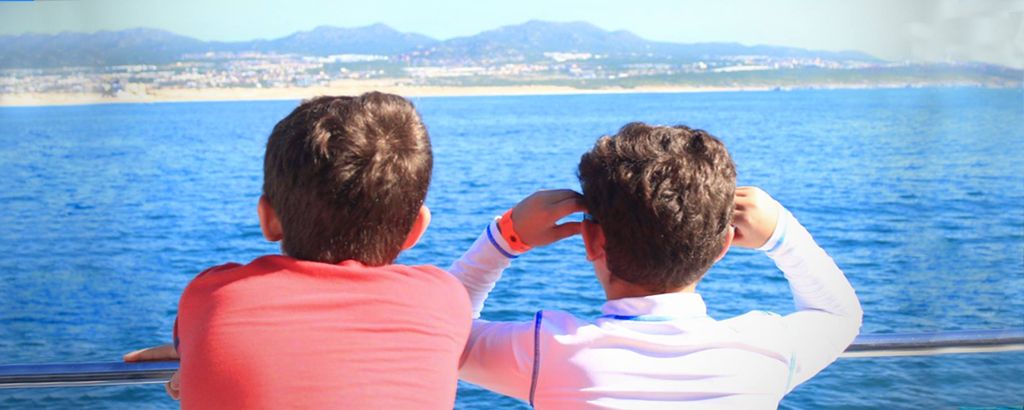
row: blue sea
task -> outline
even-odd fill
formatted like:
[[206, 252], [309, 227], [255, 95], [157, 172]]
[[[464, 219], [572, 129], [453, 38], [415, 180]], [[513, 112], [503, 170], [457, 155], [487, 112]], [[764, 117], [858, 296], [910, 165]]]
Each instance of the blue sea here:
[[[434, 221], [421, 243], [401, 256], [399, 263], [447, 266], [467, 248], [489, 220], [537, 189], [578, 188], [574, 166], [596, 139], [632, 121], [688, 125], [708, 131], [726, 142], [738, 167], [739, 184], [761, 186], [794, 213], [847, 274], [866, 310], [862, 333], [1024, 328], [1024, 93], [1021, 89], [926, 88], [866, 90], [433, 98], [413, 99], [430, 131], [435, 155], [435, 171], [427, 202]], [[230, 261], [246, 262], [279, 249], [262, 239], [256, 217], [265, 141], [273, 125], [295, 107], [299, 101], [132, 104], [0, 109], [0, 364], [112, 361], [135, 349], [169, 342], [178, 299], [189, 280], [203, 269]], [[1024, 352], [901, 358], [841, 359], [787, 396], [779, 407], [786, 409], [931, 408], [937, 406], [1020, 406], [1024, 400]], [[530, 320], [537, 309], [562, 309], [583, 317], [596, 317], [604, 297], [577, 237], [518, 258], [490, 298], [483, 316], [493, 320]], [[786, 314], [794, 309], [786, 282], [767, 257], [754, 251], [732, 250], [699, 285], [712, 317], [723, 319], [757, 308]], [[0, 391], [0, 408], [63, 409], [177, 408], [158, 385]], [[462, 383], [456, 409], [528, 408], [527, 404]]]

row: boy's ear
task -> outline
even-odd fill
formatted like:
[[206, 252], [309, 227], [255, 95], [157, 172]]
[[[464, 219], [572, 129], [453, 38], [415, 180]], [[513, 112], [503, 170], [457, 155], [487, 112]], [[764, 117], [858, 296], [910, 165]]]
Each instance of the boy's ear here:
[[271, 242], [277, 242], [283, 239], [283, 231], [279, 220], [266, 195], [261, 195], [258, 205], [258, 214], [261, 228], [264, 238]]
[[715, 260], [717, 262], [723, 258], [726, 254], [730, 248], [734, 239], [735, 235], [735, 227], [731, 225], [728, 228], [727, 236], [724, 242], [723, 248], [721, 252]]
[[592, 262], [601, 259], [605, 258], [605, 246], [606, 240], [601, 226], [589, 220], [582, 220], [582, 234], [587, 256], [587, 260]]
[[420, 208], [416, 219], [409, 233], [402, 246], [402, 250], [408, 249], [414, 246], [419, 240], [425, 232], [431, 221], [431, 214], [429, 208], [424, 205]]

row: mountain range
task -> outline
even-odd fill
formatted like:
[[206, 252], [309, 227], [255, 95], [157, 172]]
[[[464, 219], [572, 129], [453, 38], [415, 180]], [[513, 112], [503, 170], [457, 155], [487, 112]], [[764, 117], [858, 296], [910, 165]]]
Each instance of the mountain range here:
[[117, 31], [100, 31], [92, 34], [65, 32], [53, 35], [32, 33], [0, 36], [0, 68], [40, 68], [82, 66], [105, 66], [129, 64], [165, 64], [182, 60], [183, 55], [211, 52], [243, 52], [284, 53], [317, 56], [341, 54], [368, 54], [390, 56], [409, 55], [416, 51], [416, 58], [467, 60], [487, 59], [493, 61], [538, 58], [546, 52], [582, 52], [636, 59], [662, 58], [689, 59], [751, 55], [800, 58], [819, 58], [836, 61], [879, 61], [875, 57], [856, 51], [832, 52], [762, 45], [748, 46], [736, 43], [693, 43], [687, 44], [651, 41], [624, 30], [608, 31], [586, 22], [550, 22], [534, 20], [521, 24], [501, 27], [474, 35], [441, 41], [421, 34], [403, 33], [381, 23], [355, 28], [323, 26], [275, 39], [232, 42], [204, 41], [158, 29], [140, 28]]

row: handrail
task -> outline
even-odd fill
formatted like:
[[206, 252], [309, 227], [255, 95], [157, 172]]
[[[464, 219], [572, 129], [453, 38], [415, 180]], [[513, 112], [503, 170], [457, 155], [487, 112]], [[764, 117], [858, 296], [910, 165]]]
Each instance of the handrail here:
[[[179, 368], [178, 362], [140, 362], [134, 363], [112, 362], [90, 363], [9, 365], [0, 366], [0, 389], [50, 387], [96, 386], [112, 385], [166, 383]], [[1018, 329], [961, 331], [930, 333], [888, 334], [872, 334], [859, 336], [840, 358], [850, 358], [908, 356], [931, 355], [961, 353], [985, 353], [1015, 351], [1024, 351], [1024, 328]]]
[[913, 356], [965, 353], [987, 353], [1024, 350], [1024, 328], [1017, 329], [951, 331], [932, 333], [867, 334], [858, 336], [840, 357], [847, 358]]
[[179, 362], [139, 362], [135, 363], [113, 362], [19, 365], [10, 365], [0, 366], [0, 389], [48, 387], [68, 387], [163, 383], [168, 382], [179, 367]]

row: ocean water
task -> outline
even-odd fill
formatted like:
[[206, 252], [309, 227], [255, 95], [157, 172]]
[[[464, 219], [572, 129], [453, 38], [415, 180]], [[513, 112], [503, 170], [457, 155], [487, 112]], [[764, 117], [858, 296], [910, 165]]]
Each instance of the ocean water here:
[[[574, 165], [595, 140], [631, 121], [691, 125], [724, 139], [737, 164], [740, 184], [760, 186], [789, 208], [844, 270], [860, 296], [865, 312], [863, 334], [1024, 327], [1024, 93], [1021, 89], [930, 88], [918, 89], [446, 98], [413, 99], [430, 131], [435, 153], [435, 173], [428, 200], [434, 220], [422, 242], [402, 256], [399, 263], [449, 265], [477, 237], [486, 222], [538, 188], [578, 188]], [[181, 103], [0, 109], [0, 364], [118, 360], [126, 351], [168, 342], [179, 295], [190, 279], [204, 268], [230, 261], [245, 262], [278, 249], [261, 238], [255, 211], [261, 187], [263, 146], [274, 123], [296, 106], [298, 101]], [[781, 409], [923, 408], [939, 406], [1020, 406], [1024, 401], [1024, 352], [903, 358], [841, 359], [782, 400]], [[530, 320], [537, 309], [562, 309], [584, 317], [597, 316], [604, 297], [576, 237], [518, 258], [488, 301], [484, 317], [495, 320]], [[713, 268], [699, 288], [713, 317], [722, 319], [758, 308], [786, 314], [794, 309], [785, 280], [766, 257], [756, 252], [735, 250]], [[0, 390], [0, 408], [177, 408], [159, 385], [54, 389]], [[527, 404], [461, 384], [456, 409], [528, 408]]]

